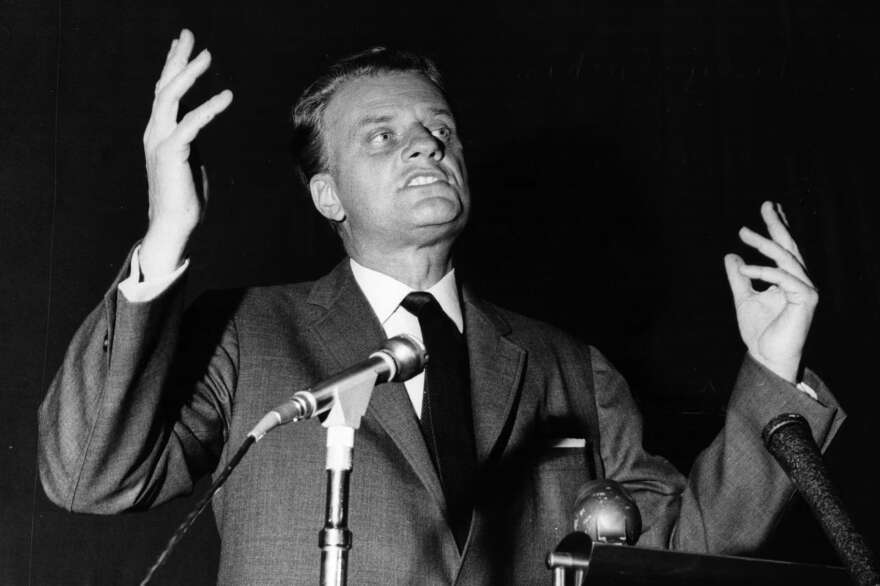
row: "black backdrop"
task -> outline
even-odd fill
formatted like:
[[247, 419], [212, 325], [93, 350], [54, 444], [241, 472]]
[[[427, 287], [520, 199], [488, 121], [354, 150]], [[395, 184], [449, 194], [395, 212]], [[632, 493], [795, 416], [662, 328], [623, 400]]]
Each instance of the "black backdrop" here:
[[[742, 249], [734, 235], [742, 223], [760, 228], [759, 204], [766, 197], [782, 201], [822, 296], [808, 351], [808, 363], [823, 375], [851, 415], [826, 460], [857, 522], [876, 549], [880, 539], [871, 477], [878, 443], [873, 427], [878, 400], [874, 371], [880, 278], [876, 165], [878, 84], [877, 9], [843, 8], [831, 2], [609, 2], [508, 0], [500, 3], [318, 2], [175, 3], [6, 1], [0, 3], [0, 442], [0, 584], [136, 584], [193, 501], [178, 501], [151, 512], [107, 518], [64, 513], [46, 500], [36, 475], [36, 409], [76, 326], [101, 297], [146, 222], [146, 198], [140, 139], [149, 111], [152, 88], [169, 43], [183, 25], [194, 29], [199, 47], [210, 47], [216, 63], [190, 99], [190, 104], [226, 86], [235, 90], [235, 103], [198, 141], [212, 183], [208, 218], [193, 245], [190, 290], [311, 278], [330, 267], [340, 251], [296, 183], [287, 149], [289, 104], [326, 59], [374, 44], [405, 46], [434, 55], [446, 70], [464, 134], [475, 202], [473, 222], [461, 245], [461, 269], [483, 292], [503, 305], [548, 320], [599, 346], [627, 376], [648, 417], [648, 443], [685, 469], [714, 432], [742, 352], [721, 262], [723, 252]], [[826, 540], [802, 504], [795, 502], [760, 556], [837, 563]], [[217, 535], [208, 516], [189, 534], [162, 574], [163, 583], [212, 584], [217, 560]]]

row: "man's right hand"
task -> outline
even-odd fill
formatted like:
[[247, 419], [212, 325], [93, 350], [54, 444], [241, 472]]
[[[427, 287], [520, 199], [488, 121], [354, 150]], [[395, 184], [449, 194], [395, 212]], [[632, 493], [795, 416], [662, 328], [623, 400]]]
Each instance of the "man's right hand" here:
[[200, 130], [229, 106], [232, 100], [232, 91], [224, 90], [189, 112], [178, 121], [179, 101], [211, 64], [211, 55], [206, 49], [190, 60], [195, 38], [189, 30], [183, 29], [178, 38], [173, 41], [160, 77], [156, 85], [151, 117], [146, 127], [143, 139], [149, 190], [149, 226], [140, 249], [140, 266], [144, 281], [173, 272], [183, 260], [187, 243], [201, 217], [204, 204], [199, 198], [189, 164], [190, 146]]

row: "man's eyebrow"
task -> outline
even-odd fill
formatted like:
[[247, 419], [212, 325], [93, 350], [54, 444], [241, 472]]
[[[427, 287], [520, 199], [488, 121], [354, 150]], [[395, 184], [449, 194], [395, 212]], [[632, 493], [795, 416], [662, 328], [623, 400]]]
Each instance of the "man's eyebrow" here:
[[[358, 119], [352, 128], [354, 132], [369, 126], [388, 123], [394, 121], [394, 115], [390, 114], [376, 114], [372, 115], [368, 114]], [[438, 107], [432, 107], [427, 110], [432, 116], [444, 116], [454, 120], [454, 116], [448, 108]]]
[[368, 115], [363, 117], [359, 119], [355, 125], [356, 128], [360, 128], [376, 124], [383, 124], [392, 121], [393, 117], [390, 115], [385, 114], [383, 115]]
[[446, 116], [455, 119], [452, 113], [449, 109], [445, 108], [437, 107], [433, 107], [429, 110], [431, 114], [438, 116]]

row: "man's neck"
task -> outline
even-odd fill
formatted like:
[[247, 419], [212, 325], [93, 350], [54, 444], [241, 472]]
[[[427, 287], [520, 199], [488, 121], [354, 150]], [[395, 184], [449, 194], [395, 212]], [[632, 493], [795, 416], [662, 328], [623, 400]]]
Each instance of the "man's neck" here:
[[452, 269], [452, 257], [447, 247], [445, 250], [420, 248], [394, 252], [389, 254], [371, 254], [365, 251], [347, 250], [348, 254], [359, 264], [387, 275], [411, 287], [415, 290], [427, 290], [435, 284]]

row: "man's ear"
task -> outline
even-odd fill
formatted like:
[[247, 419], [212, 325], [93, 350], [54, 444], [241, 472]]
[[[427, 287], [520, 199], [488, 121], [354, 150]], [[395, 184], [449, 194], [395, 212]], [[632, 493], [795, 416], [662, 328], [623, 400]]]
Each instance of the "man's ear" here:
[[341, 222], [345, 219], [346, 215], [338, 195], [334, 179], [329, 173], [320, 173], [313, 176], [309, 182], [309, 187], [314, 206], [319, 212], [323, 216], [329, 220], [337, 222]]

